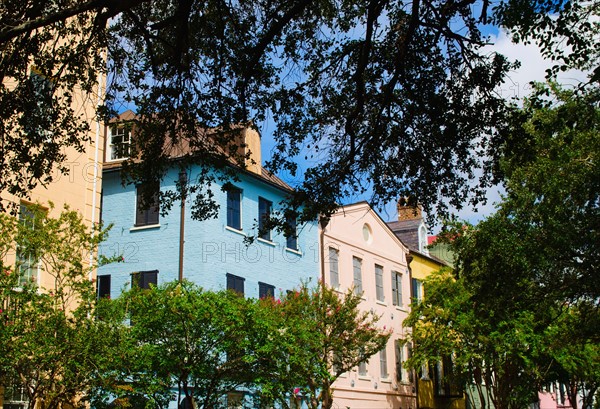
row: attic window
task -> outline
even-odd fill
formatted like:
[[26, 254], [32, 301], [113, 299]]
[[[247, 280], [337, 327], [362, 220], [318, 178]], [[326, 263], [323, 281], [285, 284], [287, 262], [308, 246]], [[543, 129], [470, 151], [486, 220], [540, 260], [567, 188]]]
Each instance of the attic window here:
[[110, 129], [108, 152], [110, 160], [114, 160], [125, 159], [130, 156], [130, 150], [131, 136], [130, 129], [124, 126], [115, 126]]
[[372, 230], [370, 226], [366, 223], [363, 226], [362, 232], [363, 234], [363, 238], [369, 245], [373, 241], [372, 232]]
[[429, 254], [429, 252], [427, 246], [427, 231], [425, 226], [421, 225], [419, 229], [419, 250], [420, 252], [425, 254]]

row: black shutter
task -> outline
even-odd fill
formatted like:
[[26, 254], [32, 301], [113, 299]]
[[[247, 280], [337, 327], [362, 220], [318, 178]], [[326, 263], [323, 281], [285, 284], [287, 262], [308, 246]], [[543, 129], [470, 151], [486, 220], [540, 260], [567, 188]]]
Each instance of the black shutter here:
[[265, 240], [271, 240], [271, 234], [270, 230], [265, 230], [265, 226], [268, 221], [270, 217], [272, 203], [264, 198], [259, 197], [259, 237]]
[[241, 190], [236, 188], [231, 188], [227, 193], [227, 225], [238, 230], [241, 230]]
[[259, 282], [259, 298], [274, 297], [275, 286], [271, 285], [265, 283]]
[[226, 273], [227, 283], [227, 288], [228, 290], [232, 290], [243, 296], [244, 294], [244, 283], [245, 279], [228, 273], [227, 275]]
[[[136, 216], [135, 225], [138, 226], [154, 225], [159, 223], [159, 213], [160, 209], [159, 198], [159, 193], [160, 187], [159, 183], [154, 183], [150, 185], [138, 186], [136, 189]], [[152, 191], [152, 198], [150, 203], [144, 201], [144, 194]]]
[[136, 272], [132, 274], [132, 281], [131, 279], [132, 286], [138, 286], [142, 289], [149, 289], [151, 284], [157, 287], [157, 279], [159, 270], [148, 271]]
[[149, 289], [151, 283], [153, 286], [157, 286], [157, 282], [158, 270], [154, 270], [152, 271], [146, 271], [141, 273], [141, 287], [144, 289]]
[[297, 223], [295, 218], [288, 218], [286, 221], [290, 230], [291, 235], [290, 233], [286, 237], [286, 247], [290, 249], [296, 250], [298, 249], [297, 240]]
[[397, 273], [393, 271], [392, 272], [391, 276], [392, 280], [392, 297], [393, 305], [396, 306], [399, 304], [398, 301], [398, 296], [397, 294], [398, 290], [397, 285], [398, 287], [397, 277]]

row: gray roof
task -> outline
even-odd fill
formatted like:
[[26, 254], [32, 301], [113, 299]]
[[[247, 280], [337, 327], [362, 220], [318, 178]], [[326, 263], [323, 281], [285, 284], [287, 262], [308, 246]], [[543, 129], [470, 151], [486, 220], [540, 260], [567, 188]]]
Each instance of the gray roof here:
[[397, 237], [411, 250], [415, 251], [419, 251], [419, 238], [418, 231], [420, 226], [423, 221], [422, 219], [410, 219], [410, 220], [387, 222], [387, 224]]

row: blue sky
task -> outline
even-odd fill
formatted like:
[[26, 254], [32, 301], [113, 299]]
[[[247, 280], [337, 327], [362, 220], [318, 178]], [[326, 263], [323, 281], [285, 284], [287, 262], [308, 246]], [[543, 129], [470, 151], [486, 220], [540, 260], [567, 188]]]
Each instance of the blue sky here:
[[[506, 81], [497, 91], [506, 98], [516, 97], [521, 99], [529, 95], [531, 88], [530, 81], [544, 81], [545, 70], [551, 67], [554, 62], [543, 59], [537, 45], [514, 44], [506, 32], [498, 27], [488, 25], [482, 28], [482, 32], [488, 36], [492, 44], [483, 48], [482, 53], [499, 52], [513, 61], [517, 60], [521, 62], [521, 67], [511, 72]], [[493, 213], [495, 204], [501, 200], [502, 189], [498, 186], [487, 190], [487, 204], [476, 208], [466, 207], [454, 213], [461, 219], [474, 223], [479, 221]], [[262, 152], [263, 160], [269, 159], [273, 144], [272, 134], [274, 125], [271, 121], [262, 125]], [[566, 85], [573, 85], [585, 79], [585, 74], [579, 71], [568, 71], [560, 75], [559, 82]], [[380, 213], [383, 219], [387, 221], [395, 220], [397, 215], [395, 202], [388, 204]], [[294, 177], [290, 175], [283, 174], [279, 176], [291, 185], [298, 181], [298, 176]], [[347, 203], [363, 200], [369, 200], [369, 195], [348, 198]], [[306, 167], [310, 164], [300, 160], [299, 168]], [[431, 229], [431, 233], [435, 234], [439, 229], [439, 224]], [[431, 219], [428, 224], [433, 224]]]

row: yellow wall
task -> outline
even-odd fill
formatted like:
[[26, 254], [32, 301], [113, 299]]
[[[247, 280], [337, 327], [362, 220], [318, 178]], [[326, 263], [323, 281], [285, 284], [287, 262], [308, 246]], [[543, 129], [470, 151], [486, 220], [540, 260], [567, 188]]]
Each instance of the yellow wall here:
[[[418, 408], [427, 409], [465, 409], [466, 402], [464, 398], [443, 398], [434, 396], [434, 382], [430, 379], [419, 379], [418, 384]], [[413, 259], [410, 265], [412, 278], [420, 280], [424, 280], [431, 274], [441, 269], [445, 265], [415, 252], [411, 252]]]
[[434, 261], [415, 252], [411, 252], [413, 259], [410, 265], [412, 274], [412, 278], [423, 280], [427, 277], [432, 273], [438, 271], [444, 265]]
[[418, 407], [421, 409], [465, 409], [466, 405], [466, 401], [464, 397], [460, 398], [447, 398], [435, 397], [433, 392], [434, 384], [433, 380], [427, 379], [420, 379], [418, 382]]
[[[90, 124], [90, 132], [86, 135], [89, 140], [85, 142], [83, 152], [79, 152], [73, 147], [64, 148], [65, 160], [62, 164], [68, 169], [68, 174], [61, 174], [55, 167], [52, 172], [53, 180], [45, 186], [39, 185], [29, 193], [29, 198], [22, 199], [6, 192], [0, 192], [0, 197], [6, 209], [10, 209], [11, 205], [15, 205], [18, 212], [20, 203], [38, 203], [42, 206], [48, 208], [51, 201], [54, 205], [54, 209], [50, 210], [49, 215], [53, 217], [58, 217], [65, 205], [81, 214], [85, 223], [90, 226], [99, 222], [101, 197], [102, 160], [104, 155], [105, 137], [105, 130], [104, 125], [97, 122], [96, 111], [96, 106], [102, 102], [103, 89], [105, 80], [103, 76], [99, 76], [101, 83], [97, 89], [101, 95], [93, 95], [87, 94], [82, 91], [73, 95], [72, 108], [75, 114]], [[49, 289], [53, 284], [52, 275], [39, 271], [38, 286]], [[10, 264], [14, 263], [15, 255], [11, 254], [5, 262]]]

